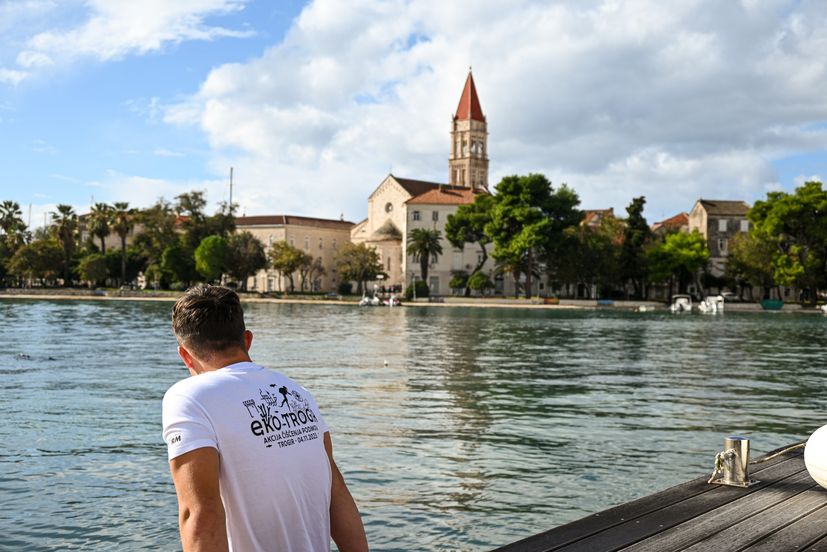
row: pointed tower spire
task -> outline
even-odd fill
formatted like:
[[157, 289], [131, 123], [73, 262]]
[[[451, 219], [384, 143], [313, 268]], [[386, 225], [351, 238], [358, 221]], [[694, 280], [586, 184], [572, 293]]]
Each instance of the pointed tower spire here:
[[488, 185], [487, 122], [481, 107], [470, 67], [456, 112], [452, 118], [451, 143], [451, 151], [449, 157], [449, 181], [451, 185], [487, 190]]
[[469, 71], [457, 109], [455, 119], [465, 120], [470, 119], [484, 123], [486, 120], [480, 105], [471, 69], [469, 66]]

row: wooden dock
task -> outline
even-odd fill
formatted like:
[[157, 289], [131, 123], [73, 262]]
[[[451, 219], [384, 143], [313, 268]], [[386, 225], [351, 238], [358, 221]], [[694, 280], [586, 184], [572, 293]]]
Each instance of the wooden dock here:
[[497, 549], [502, 552], [530, 552], [573, 551], [594, 552], [612, 551], [645, 552], [692, 551], [722, 551], [769, 552], [827, 550], [827, 491], [816, 484], [806, 471], [802, 448], [771, 458], [772, 453], [758, 459], [750, 467], [750, 477], [759, 480], [759, 484], [746, 488], [709, 485], [706, 476], [604, 511]]

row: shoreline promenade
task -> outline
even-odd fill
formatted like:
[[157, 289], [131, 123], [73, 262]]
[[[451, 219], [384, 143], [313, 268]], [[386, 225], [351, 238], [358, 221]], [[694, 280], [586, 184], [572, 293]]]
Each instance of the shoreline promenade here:
[[[560, 299], [558, 303], [548, 304], [541, 298], [516, 298], [488, 297], [468, 298], [460, 296], [441, 296], [439, 302], [433, 302], [423, 298], [414, 301], [403, 301], [403, 307], [423, 307], [446, 308], [454, 307], [471, 308], [502, 308], [544, 310], [609, 310], [636, 311], [644, 306], [646, 312], [662, 312], [668, 310], [668, 305], [656, 301], [616, 300]], [[168, 291], [141, 291], [93, 290], [73, 288], [65, 289], [35, 289], [7, 288], [0, 291], [0, 299], [52, 300], [133, 301], [165, 301], [174, 302], [184, 292]], [[358, 306], [358, 296], [337, 299], [308, 297], [300, 295], [284, 297], [267, 297], [252, 293], [240, 292], [242, 302], [261, 303]], [[732, 302], [726, 304], [726, 312], [765, 312], [758, 303], [748, 302]], [[793, 303], [787, 303], [782, 310], [771, 312], [823, 314], [820, 309]]]

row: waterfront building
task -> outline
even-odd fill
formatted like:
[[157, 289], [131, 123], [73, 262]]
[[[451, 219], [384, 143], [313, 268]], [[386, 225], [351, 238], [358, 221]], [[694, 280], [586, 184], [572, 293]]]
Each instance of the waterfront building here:
[[698, 199], [689, 214], [688, 231], [698, 230], [706, 240], [710, 252], [709, 273], [716, 277], [722, 277], [725, 272], [729, 243], [732, 237], [740, 233], [747, 233], [751, 227], [746, 215], [750, 208], [748, 204], [742, 201], [716, 200]]
[[664, 220], [653, 223], [650, 228], [655, 235], [662, 238], [671, 233], [676, 232], [689, 232], [689, 214], [685, 212], [682, 212]]
[[[487, 122], [482, 110], [472, 74], [469, 70], [456, 112], [451, 119], [451, 142], [449, 152], [449, 184], [404, 178], [389, 174], [369, 196], [367, 217], [352, 228], [351, 239], [355, 244], [364, 243], [376, 249], [379, 254], [388, 278], [377, 286], [403, 286], [422, 276], [419, 264], [407, 252], [407, 238], [410, 231], [416, 228], [425, 228], [440, 231], [443, 254], [429, 266], [428, 283], [432, 295], [450, 294], [449, 282], [456, 272], [470, 273], [477, 264], [480, 252], [477, 244], [466, 244], [463, 249], [454, 248], [445, 238], [444, 229], [448, 216], [456, 212], [460, 205], [472, 203], [477, 195], [488, 192]], [[489, 260], [483, 268], [493, 281], [497, 279], [493, 272], [493, 261]], [[498, 292], [504, 291], [503, 281], [498, 280]]]
[[[350, 234], [354, 224], [350, 221], [315, 218], [290, 215], [270, 215], [266, 216], [244, 216], [235, 218], [236, 232], [247, 231], [262, 242], [269, 257], [270, 248], [278, 241], [284, 241], [319, 260], [324, 270], [322, 274], [316, 275], [306, 283], [305, 291], [316, 292], [336, 291], [341, 281], [337, 274], [335, 260], [338, 249], [350, 241]], [[278, 292], [289, 291], [289, 282], [282, 274], [270, 267], [259, 271], [248, 279], [247, 290], [253, 292]], [[300, 291], [300, 276], [297, 272], [293, 276], [295, 291]]]

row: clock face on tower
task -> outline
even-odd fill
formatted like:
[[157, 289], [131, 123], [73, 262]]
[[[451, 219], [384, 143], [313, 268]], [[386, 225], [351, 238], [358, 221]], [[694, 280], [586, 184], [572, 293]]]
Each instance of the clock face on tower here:
[[393, 207], [392, 203], [388, 202], [385, 206], [385, 209], [386, 213], [391, 213], [393, 209]]

